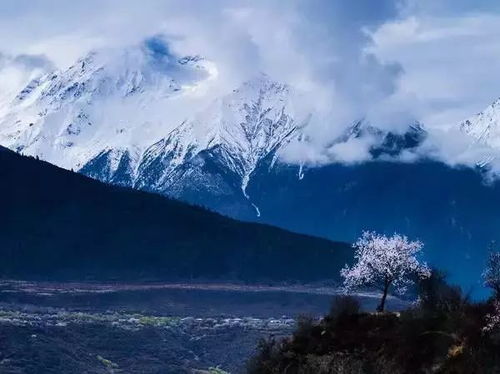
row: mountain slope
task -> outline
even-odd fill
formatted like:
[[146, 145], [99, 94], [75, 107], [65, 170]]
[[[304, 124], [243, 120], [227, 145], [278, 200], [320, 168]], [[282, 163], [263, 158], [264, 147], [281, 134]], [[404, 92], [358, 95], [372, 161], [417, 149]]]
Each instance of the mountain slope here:
[[214, 213], [153, 194], [110, 186], [31, 158], [24, 157], [2, 148], [0, 152], [0, 205], [2, 209], [0, 229], [0, 274], [4, 277], [58, 279], [215, 279], [257, 281], [270, 280], [311, 281], [337, 277], [338, 271], [352, 251], [348, 245], [296, 234], [264, 225], [239, 222]]
[[[256, 170], [277, 166], [289, 144], [296, 141], [308, 142], [304, 129], [310, 121], [311, 113], [304, 113], [301, 93], [293, 87], [279, 83], [266, 74], [254, 76], [230, 90], [225, 90], [200, 101], [199, 97], [217, 76], [217, 69], [208, 61], [198, 56], [176, 56], [160, 36], [126, 48], [97, 50], [80, 59], [71, 67], [39, 77], [27, 85], [14, 100], [0, 108], [0, 144], [27, 155], [35, 156], [67, 169], [72, 169], [104, 182], [155, 192], [205, 206], [231, 216], [259, 215], [259, 210], [246, 189]], [[410, 136], [391, 134], [361, 120], [335, 141], [344, 142], [367, 136], [374, 145], [373, 157], [398, 156], [402, 149], [415, 147], [423, 130], [419, 127], [408, 126]]]
[[165, 43], [159, 38], [151, 38], [136, 46], [120, 49], [107, 49], [94, 51], [81, 58], [67, 69], [46, 74], [30, 82], [14, 99], [0, 108], [0, 140], [3, 145], [30, 155], [37, 155], [41, 158], [62, 167], [77, 169], [104, 150], [128, 151], [134, 160], [145, 148], [162, 137], [177, 124], [171, 115], [164, 115], [185, 96], [189, 96], [211, 76], [211, 63], [195, 56], [178, 57], [172, 54]]
[[147, 147], [138, 160], [136, 170], [132, 166], [132, 158], [129, 152], [106, 151], [89, 161], [79, 170], [83, 173], [97, 179], [146, 190], [158, 192], [197, 203], [201, 203], [200, 194], [205, 194], [209, 201], [218, 197], [231, 201], [244, 200], [248, 197], [245, 190], [251, 175], [261, 160], [270, 155], [275, 156], [277, 151], [285, 146], [296, 136], [299, 126], [295, 121], [290, 101], [290, 88], [272, 81], [268, 76], [260, 75], [227, 95], [215, 100], [209, 107], [195, 115], [193, 119], [182, 122], [164, 138]]
[[[262, 213], [259, 221], [309, 234], [348, 241], [355, 240], [363, 230], [374, 230], [387, 233], [401, 232], [414, 239], [421, 239], [425, 244], [425, 257], [433, 265], [447, 271], [453, 280], [468, 289], [472, 287], [475, 292], [481, 292], [480, 276], [483, 270], [490, 241], [500, 241], [500, 216], [498, 210], [500, 206], [500, 182], [485, 183], [483, 175], [476, 170], [469, 168], [451, 168], [441, 163], [428, 161], [405, 163], [377, 161], [368, 163], [349, 165], [336, 164], [315, 168], [303, 169], [303, 179], [297, 178], [298, 167], [281, 165], [270, 172], [266, 167], [256, 173], [248, 187], [249, 194]], [[252, 219], [251, 215], [240, 218]]]
[[471, 136], [479, 142], [493, 147], [500, 148], [500, 99], [498, 99], [484, 110], [461, 123], [460, 128], [463, 132]]
[[471, 138], [470, 148], [479, 146], [481, 150], [479, 154], [476, 155], [474, 160], [477, 166], [484, 168], [489, 168], [498, 163], [498, 156], [500, 148], [500, 100], [499, 98], [483, 111], [471, 117], [459, 124], [460, 130]]
[[217, 74], [215, 67], [207, 60], [196, 56], [175, 56], [161, 37], [154, 37], [129, 48], [96, 50], [81, 58], [67, 69], [42, 75], [33, 80], [11, 101], [0, 105], [0, 144], [23, 154], [35, 156], [64, 168], [76, 170], [101, 181], [153, 191], [197, 203], [200, 196], [234, 201], [253, 210], [245, 190], [251, 175], [263, 158], [275, 155], [298, 135], [298, 129], [307, 122], [307, 118], [297, 118], [293, 103], [294, 92], [292, 88], [274, 81], [266, 74], [259, 74], [230, 91], [202, 99], [204, 91]]
[[[242, 191], [245, 195], [245, 189], [251, 174], [260, 160], [286, 144], [297, 130], [297, 125], [291, 115], [289, 105], [290, 87], [276, 83], [263, 74], [251, 81], [245, 82], [240, 89], [216, 101], [206, 110], [200, 113], [191, 121], [183, 123], [163, 139], [145, 151], [139, 166], [137, 188], [153, 188], [160, 191], [169, 191], [174, 182], [176, 169], [188, 162], [194, 164], [192, 170], [203, 163], [203, 158], [211, 157], [217, 161], [240, 181]], [[205, 153], [204, 157], [199, 155]]]

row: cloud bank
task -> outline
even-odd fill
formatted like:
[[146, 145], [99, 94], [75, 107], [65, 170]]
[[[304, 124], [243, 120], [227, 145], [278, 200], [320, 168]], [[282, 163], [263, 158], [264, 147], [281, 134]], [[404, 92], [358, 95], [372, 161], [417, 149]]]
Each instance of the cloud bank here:
[[469, 140], [454, 129], [460, 121], [487, 106], [500, 94], [500, 70], [495, 67], [500, 58], [500, 8], [496, 1], [436, 0], [364, 0], [354, 1], [332, 0], [253, 0], [172, 1], [94, 0], [71, 2], [60, 0], [19, 0], [0, 3], [0, 95], [4, 100], [29, 79], [54, 66], [65, 68], [92, 49], [135, 45], [154, 35], [165, 35], [175, 55], [201, 55], [213, 62], [217, 69], [217, 81], [209, 95], [229, 91], [246, 79], [262, 72], [303, 92], [298, 110], [314, 113], [305, 131], [308, 142], [290, 148], [289, 161], [304, 159], [312, 163], [339, 162], [359, 162], [370, 158], [371, 139], [358, 139], [345, 144], [332, 144], [352, 122], [363, 118], [381, 129], [398, 133], [406, 130], [410, 124], [420, 120], [431, 134], [424, 147], [419, 150], [421, 156], [438, 158], [451, 164], [460, 163], [472, 165], [483, 150], [471, 152]]

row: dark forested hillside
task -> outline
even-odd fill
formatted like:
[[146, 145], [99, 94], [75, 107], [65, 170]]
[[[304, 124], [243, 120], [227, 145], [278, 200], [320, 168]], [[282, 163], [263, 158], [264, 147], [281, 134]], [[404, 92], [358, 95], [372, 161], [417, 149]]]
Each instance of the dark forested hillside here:
[[5, 149], [0, 149], [0, 271], [2, 277], [57, 279], [223, 279], [253, 281], [275, 280], [280, 281], [314, 281], [337, 277], [339, 269], [351, 255], [349, 245], [292, 233], [266, 225], [239, 222], [211, 212], [156, 195], [107, 185], [38, 160], [21, 156]]

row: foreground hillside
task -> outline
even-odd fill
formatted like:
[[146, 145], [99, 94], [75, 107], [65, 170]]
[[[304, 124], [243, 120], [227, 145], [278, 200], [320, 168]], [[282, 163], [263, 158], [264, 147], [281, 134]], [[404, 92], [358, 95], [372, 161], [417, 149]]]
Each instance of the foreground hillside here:
[[459, 288], [450, 286], [443, 281], [442, 275], [436, 273], [423, 281], [419, 284], [419, 302], [409, 308], [398, 313], [369, 313], [361, 311], [355, 298], [346, 297], [338, 298], [327, 316], [320, 320], [303, 319], [291, 337], [283, 339], [271, 339], [260, 344], [259, 352], [249, 364], [249, 374], [279, 374], [283, 373], [304, 374], [335, 374], [339, 373], [354, 374], [432, 374], [471, 374], [498, 373], [500, 369], [500, 347], [499, 300], [490, 299], [486, 302], [474, 303], [464, 296]]
[[0, 204], [2, 208], [0, 231], [0, 272], [3, 277], [59, 279], [189, 279], [197, 278], [253, 281], [276, 280], [313, 281], [331, 278], [344, 263], [350, 249], [348, 245], [296, 234], [261, 224], [242, 223], [208, 211], [156, 195], [107, 185], [34, 159], [21, 156], [5, 149], [0, 150]]

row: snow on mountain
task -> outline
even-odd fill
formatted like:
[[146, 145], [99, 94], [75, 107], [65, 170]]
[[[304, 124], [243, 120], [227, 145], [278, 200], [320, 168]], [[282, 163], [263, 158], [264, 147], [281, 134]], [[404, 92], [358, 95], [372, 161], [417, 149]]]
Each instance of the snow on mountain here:
[[[211, 103], [197, 106], [197, 91], [217, 75], [214, 65], [202, 58], [196, 56], [176, 57], [161, 38], [154, 37], [135, 47], [112, 50], [99, 50], [90, 53], [65, 70], [42, 75], [32, 80], [11, 100], [3, 106], [0, 115], [0, 144], [27, 155], [34, 155], [65, 168], [78, 170], [90, 176], [107, 182], [140, 188], [182, 197], [188, 189], [194, 193], [200, 190], [208, 190], [216, 194], [234, 194], [236, 189], [244, 196], [250, 176], [262, 159], [270, 157], [276, 158], [279, 150], [293, 138], [304, 121], [300, 121], [292, 103], [293, 92], [289, 86], [273, 81], [268, 75], [260, 74], [245, 82], [231, 92], [210, 99]], [[187, 103], [187, 109], [179, 115], [178, 107]]]
[[48, 161], [67, 168], [79, 168], [97, 154], [106, 150], [126, 150], [134, 157], [150, 144], [152, 139], [161, 137], [169, 127], [173, 127], [175, 123], [169, 123], [168, 116], [157, 108], [169, 108], [179, 96], [190, 94], [195, 87], [211, 77], [212, 73], [210, 63], [198, 57], [177, 57], [171, 54], [166, 45], [159, 38], [152, 38], [137, 47], [118, 50], [104, 50], [92, 52], [64, 71], [56, 71], [33, 80], [2, 110], [3, 114], [0, 118], [0, 144], [29, 155], [36, 155]]
[[19, 94], [21, 89], [25, 87], [26, 90], [30, 90], [37, 80], [45, 74], [53, 70], [54, 68], [51, 62], [43, 56], [37, 55], [21, 55], [13, 56], [0, 53], [0, 117], [8, 111], [9, 103], [13, 100], [15, 96]]
[[499, 158], [500, 146], [500, 99], [497, 99], [483, 111], [473, 116], [459, 124], [460, 130], [465, 134], [471, 137], [472, 140], [469, 147], [475, 150], [474, 159], [476, 166], [483, 168], [487, 168], [497, 162]]
[[409, 125], [402, 134], [380, 129], [366, 120], [362, 120], [354, 123], [338, 141], [345, 142], [354, 138], [367, 137], [371, 137], [373, 145], [370, 150], [370, 152], [373, 158], [386, 157], [394, 157], [398, 156], [404, 151], [412, 150], [420, 145], [428, 135], [422, 124], [418, 122]]
[[460, 124], [460, 129], [465, 133], [471, 136], [481, 143], [496, 148], [500, 148], [500, 99], [498, 99], [483, 111], [466, 120]]
[[[204, 101], [197, 100], [219, 72], [211, 62], [196, 56], [176, 56], [160, 37], [154, 37], [134, 47], [93, 51], [67, 69], [36, 76], [11, 100], [0, 108], [0, 144], [27, 155], [33, 155], [67, 169], [73, 169], [105, 182], [157, 192], [208, 206], [218, 206], [220, 201], [232, 203], [242, 202], [259, 214], [246, 190], [253, 174], [260, 168], [271, 169], [291, 141], [308, 142], [302, 130], [308, 123], [311, 113], [297, 112], [301, 95], [289, 86], [275, 81], [266, 74], [258, 74], [229, 92], [219, 94]], [[382, 131], [365, 121], [358, 121], [336, 142], [345, 142], [352, 138], [369, 137], [374, 139], [372, 152], [375, 158], [381, 155], [397, 156], [402, 149], [410, 148], [418, 144], [423, 131], [419, 125], [411, 128], [407, 134], [397, 135]], [[303, 169], [299, 166], [298, 178], [304, 178]]]
[[290, 87], [275, 82], [265, 75], [261, 75], [245, 83], [230, 94], [217, 100], [205, 110], [199, 113], [191, 120], [184, 122], [164, 138], [145, 151], [138, 169], [138, 187], [153, 186], [159, 190], [167, 190], [175, 181], [175, 175], [180, 168], [188, 162], [201, 167], [205, 158], [210, 157], [221, 163], [240, 180], [243, 194], [251, 174], [261, 160], [287, 144], [296, 133], [300, 124], [296, 124], [290, 97]]

